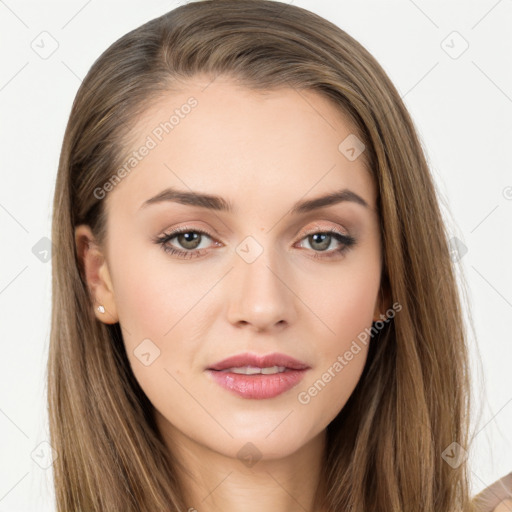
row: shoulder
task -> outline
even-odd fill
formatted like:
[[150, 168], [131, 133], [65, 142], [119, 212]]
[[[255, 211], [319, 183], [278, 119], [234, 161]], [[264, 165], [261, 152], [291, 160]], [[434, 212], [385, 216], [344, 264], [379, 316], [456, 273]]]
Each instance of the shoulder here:
[[473, 502], [479, 512], [512, 512], [512, 472], [511, 472], [484, 489], [473, 498]]

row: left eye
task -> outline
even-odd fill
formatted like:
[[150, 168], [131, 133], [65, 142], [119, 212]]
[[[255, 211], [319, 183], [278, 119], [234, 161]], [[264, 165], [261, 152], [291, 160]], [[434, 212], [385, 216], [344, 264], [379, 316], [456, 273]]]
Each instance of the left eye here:
[[331, 244], [333, 240], [337, 241], [339, 243], [348, 243], [347, 237], [344, 236], [332, 231], [328, 232], [319, 232], [312, 234], [310, 234], [303, 238], [303, 240], [307, 240], [310, 246], [318, 245], [315, 247], [321, 252], [327, 250]]

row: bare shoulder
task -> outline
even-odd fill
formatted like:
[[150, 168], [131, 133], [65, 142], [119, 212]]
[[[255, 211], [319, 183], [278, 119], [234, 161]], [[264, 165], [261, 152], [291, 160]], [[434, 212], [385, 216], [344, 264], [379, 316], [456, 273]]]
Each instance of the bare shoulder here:
[[501, 478], [480, 492], [473, 498], [473, 502], [477, 507], [480, 512], [512, 512], [512, 471], [510, 473]]

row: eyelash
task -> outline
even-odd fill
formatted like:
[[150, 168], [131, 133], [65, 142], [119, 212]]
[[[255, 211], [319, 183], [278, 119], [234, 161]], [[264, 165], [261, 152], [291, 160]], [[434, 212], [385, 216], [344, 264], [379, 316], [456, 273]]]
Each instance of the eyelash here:
[[[195, 249], [187, 251], [177, 249], [169, 245], [168, 242], [180, 234], [189, 233], [195, 233], [208, 236], [207, 237], [214, 239], [208, 232], [198, 229], [183, 227], [155, 238], [153, 241], [161, 246], [165, 253], [184, 259], [190, 259], [194, 257], [200, 257], [206, 249], [200, 250]], [[328, 259], [343, 255], [351, 249], [355, 245], [356, 241], [352, 236], [342, 234], [336, 230], [333, 229], [329, 230], [319, 230], [306, 233], [301, 240], [316, 234], [324, 234], [329, 235], [343, 245], [340, 248], [329, 251], [312, 251], [315, 253], [312, 257], [315, 259]]]

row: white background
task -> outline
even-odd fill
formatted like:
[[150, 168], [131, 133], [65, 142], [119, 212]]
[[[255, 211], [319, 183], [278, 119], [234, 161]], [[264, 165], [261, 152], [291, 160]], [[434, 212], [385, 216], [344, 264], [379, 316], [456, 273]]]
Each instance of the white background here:
[[[414, 119], [439, 189], [452, 235], [460, 239], [469, 250], [457, 264], [468, 280], [477, 341], [471, 339], [476, 407], [482, 409], [481, 419], [472, 426], [478, 432], [473, 449], [469, 453], [474, 494], [512, 470], [512, 340], [509, 323], [512, 318], [512, 171], [510, 151], [512, 144], [512, 1], [341, 0], [296, 0], [292, 3], [328, 18], [358, 40], [376, 57], [397, 87]], [[45, 385], [49, 330], [51, 286], [51, 260], [43, 263], [31, 249], [51, 232], [51, 202], [64, 129], [77, 88], [95, 59], [114, 41], [133, 28], [178, 6], [177, 1], [117, 1], [79, 0], [52, 2], [0, 0], [0, 32], [2, 63], [0, 70], [1, 152], [0, 224], [1, 228], [0, 297], [1, 382], [0, 391], [0, 511], [52, 511], [51, 467], [43, 470], [31, 456], [45, 447], [38, 444], [48, 439]], [[59, 44], [55, 52], [44, 60], [32, 48], [46, 30]], [[470, 45], [459, 57], [453, 58], [463, 49], [461, 36]]]

